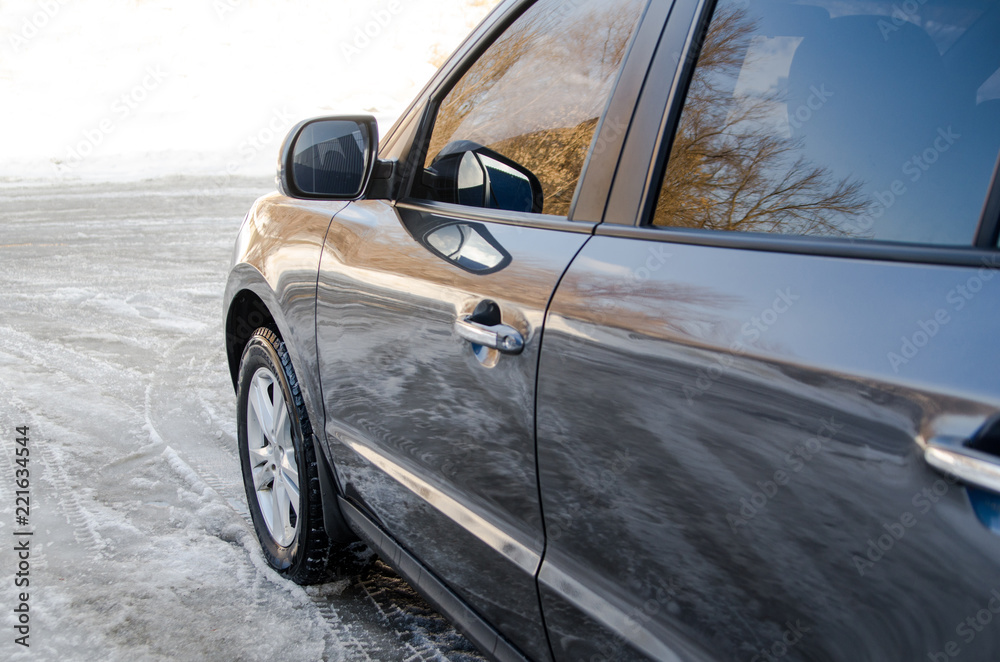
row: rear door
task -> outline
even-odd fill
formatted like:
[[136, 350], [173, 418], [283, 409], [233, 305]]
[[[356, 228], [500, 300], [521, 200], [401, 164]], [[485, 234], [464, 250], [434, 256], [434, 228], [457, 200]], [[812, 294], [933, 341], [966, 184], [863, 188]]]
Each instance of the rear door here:
[[[562, 273], [591, 234], [595, 224], [568, 220], [586, 157], [600, 145], [598, 130], [645, 3], [541, 1], [510, 3], [490, 46], [461, 65], [425, 102], [430, 111], [422, 121], [419, 108], [399, 129], [414, 136], [404, 150], [417, 166], [401, 202], [365, 201], [352, 204], [334, 219], [325, 243], [318, 285], [317, 338], [326, 415], [326, 438], [347, 498], [534, 660], [550, 659], [535, 581], [544, 546], [535, 459], [534, 400], [543, 313]], [[505, 346], [491, 349], [485, 341], [500, 332]]]
[[[630, 129], [605, 220], [562, 279], [547, 316], [538, 387], [539, 473], [548, 544], [539, 577], [543, 608], [556, 659], [927, 660], [994, 659], [1000, 647], [1000, 547], [997, 487], [996, 415], [1000, 412], [1000, 328], [995, 165], [1000, 147], [998, 9], [995, 3], [923, 2], [905, 17], [889, 3], [796, 5], [722, 0], [716, 8], [677, 2]], [[962, 473], [967, 480], [957, 482], [931, 465]]]

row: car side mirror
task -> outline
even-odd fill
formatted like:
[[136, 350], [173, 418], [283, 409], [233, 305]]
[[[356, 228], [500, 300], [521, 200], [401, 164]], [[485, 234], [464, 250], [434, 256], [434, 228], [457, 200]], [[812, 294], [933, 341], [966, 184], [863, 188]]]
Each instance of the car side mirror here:
[[468, 206], [531, 213], [543, 213], [543, 191], [538, 177], [522, 165], [490, 149], [469, 141], [458, 141], [448, 145], [435, 159], [428, 171], [426, 180], [436, 191], [438, 199]]
[[371, 115], [322, 117], [306, 120], [293, 127], [284, 140], [279, 157], [277, 183], [280, 192], [288, 197], [344, 200], [353, 200], [363, 196], [375, 165], [378, 145], [378, 130], [375, 118]]

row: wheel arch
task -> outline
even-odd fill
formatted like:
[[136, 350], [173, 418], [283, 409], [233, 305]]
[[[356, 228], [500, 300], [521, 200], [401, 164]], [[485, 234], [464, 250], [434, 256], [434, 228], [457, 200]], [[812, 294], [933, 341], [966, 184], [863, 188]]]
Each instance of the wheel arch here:
[[[339, 478], [325, 453], [322, 438], [325, 421], [319, 384], [315, 370], [307, 369], [311, 365], [307, 357], [314, 356], [316, 352], [298, 346], [276, 296], [264, 276], [251, 264], [241, 263], [232, 270], [226, 290], [225, 336], [227, 360], [234, 391], [238, 389], [240, 363], [245, 347], [258, 328], [265, 327], [273, 331], [285, 345], [300, 387], [313, 432], [311, 441], [315, 448], [319, 469], [325, 529], [332, 540], [349, 541], [356, 539], [356, 535], [342, 518], [337, 498], [341, 491]], [[315, 334], [308, 334], [315, 342]]]
[[227, 361], [234, 390], [236, 390], [241, 358], [245, 348], [255, 330], [261, 327], [269, 328], [281, 338], [285, 337], [270, 310], [261, 297], [251, 289], [241, 289], [233, 295], [229, 302], [225, 323], [225, 330]]
[[324, 414], [317, 371], [315, 367], [315, 319], [298, 319], [296, 329], [286, 316], [278, 297], [263, 274], [255, 267], [247, 263], [239, 263], [231, 271], [225, 294], [225, 340], [227, 360], [234, 393], [236, 389], [240, 362], [244, 348], [255, 330], [264, 327], [271, 329], [285, 344], [300, 384], [307, 411], [315, 429], [323, 430]]

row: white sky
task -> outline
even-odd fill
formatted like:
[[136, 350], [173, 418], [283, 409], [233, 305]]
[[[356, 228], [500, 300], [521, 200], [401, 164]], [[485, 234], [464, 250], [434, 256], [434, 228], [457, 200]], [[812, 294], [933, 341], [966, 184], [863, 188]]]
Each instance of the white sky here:
[[271, 172], [283, 133], [298, 120], [320, 114], [372, 112], [386, 130], [433, 73], [436, 66], [496, 3], [492, 0], [205, 0], [183, 3], [166, 0], [6, 0], [0, 8], [0, 177], [36, 179], [46, 177], [101, 179], [184, 173], [259, 175]]

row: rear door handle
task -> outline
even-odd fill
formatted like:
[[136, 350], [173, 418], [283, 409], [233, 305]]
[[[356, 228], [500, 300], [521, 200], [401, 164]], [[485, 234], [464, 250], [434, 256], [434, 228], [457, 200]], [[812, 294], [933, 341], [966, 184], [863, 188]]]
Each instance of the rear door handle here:
[[1000, 495], [1000, 458], [962, 445], [962, 440], [951, 437], [936, 437], [928, 440], [924, 450], [925, 461], [931, 466], [945, 473], [953, 475], [968, 485], [991, 491]]
[[524, 348], [524, 338], [516, 329], [506, 325], [500, 324], [490, 326], [472, 321], [472, 317], [464, 317], [455, 322], [455, 330], [460, 337], [471, 343], [494, 349], [504, 354], [515, 355], [520, 354]]

